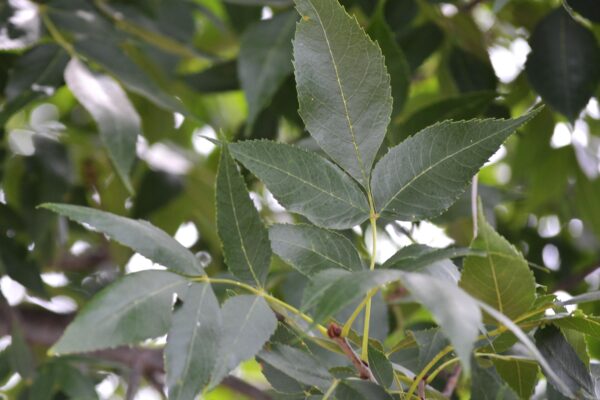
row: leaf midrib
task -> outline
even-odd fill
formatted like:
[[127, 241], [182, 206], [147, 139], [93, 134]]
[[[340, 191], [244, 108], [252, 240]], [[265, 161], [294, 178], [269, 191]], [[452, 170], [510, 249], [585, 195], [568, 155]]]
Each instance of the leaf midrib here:
[[[405, 184], [392, 196], [390, 198], [380, 210], [381, 213], [386, 210], [390, 203], [417, 180], [439, 165], [463, 152], [465, 152], [469, 150], [473, 147], [478, 145], [492, 138], [512, 129], [513, 129], [512, 125], [510, 128], [505, 128], [500, 130], [496, 133], [485, 137], [465, 147], [463, 147], [459, 150], [444, 157], [436, 162], [432, 164], [414, 177]], [[414, 141], [417, 137], [415, 135]]]

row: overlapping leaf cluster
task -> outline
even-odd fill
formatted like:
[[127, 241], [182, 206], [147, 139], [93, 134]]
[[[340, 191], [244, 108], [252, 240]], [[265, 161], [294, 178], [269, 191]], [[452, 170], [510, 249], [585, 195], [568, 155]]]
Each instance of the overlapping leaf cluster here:
[[[405, 104], [411, 75], [424, 59], [417, 51], [406, 58], [385, 21], [387, 2], [379, 2], [367, 30], [335, 0], [295, 0], [296, 11], [286, 10], [243, 31], [239, 60], [214, 66], [185, 80], [207, 92], [232, 85], [224, 76], [237, 75], [250, 108], [243, 133], [251, 137], [267, 107], [276, 106], [280, 91], [294, 74], [300, 118], [311, 138], [307, 147], [263, 139], [229, 141], [225, 134], [218, 140], [220, 155], [215, 182], [215, 227], [229, 274], [213, 274], [200, 259], [167, 233], [144, 220], [126, 218], [93, 208], [50, 202], [44, 208], [100, 232], [165, 268], [127, 274], [98, 293], [83, 308], [50, 351], [59, 361], [71, 355], [136, 344], [166, 335], [164, 362], [168, 398], [189, 399], [211, 392], [244, 361], [257, 358], [275, 398], [377, 399], [448, 398], [442, 391], [450, 376], [461, 372], [473, 398], [530, 398], [542, 375], [555, 396], [596, 399], [599, 391], [597, 375], [586, 353], [585, 336], [600, 337], [600, 324], [595, 317], [568, 312], [564, 304], [538, 286], [526, 258], [488, 223], [483, 203], [475, 204], [476, 236], [468, 248], [437, 249], [416, 243], [405, 247], [381, 264], [375, 248], [382, 228], [399, 220], [414, 223], [440, 216], [459, 199], [476, 174], [512, 133], [540, 114], [540, 107], [513, 119], [468, 119], [486, 109], [496, 96], [494, 71], [470, 77], [470, 67], [480, 68], [481, 60], [459, 47], [450, 49], [449, 65], [460, 91], [472, 93], [444, 100], [414, 112], [399, 124], [395, 121]], [[192, 121], [204, 118], [167, 91], [166, 77], [154, 77], [139, 66], [145, 56], [129, 43], [141, 39], [161, 50], [200, 59], [212, 58], [188, 43], [161, 35], [165, 27], [142, 17], [133, 23], [123, 17], [129, 9], [100, 1], [93, 6], [86, 2], [54, 1], [40, 7], [40, 17], [56, 42], [34, 46], [19, 59], [26, 82], [12, 81], [0, 118], [4, 122], [25, 104], [63, 85], [61, 75], [76, 101], [91, 115], [116, 174], [128, 193], [134, 192], [131, 180], [138, 136], [145, 129], [130, 96], [141, 95], [151, 109], [176, 114]], [[569, 59], [582, 68], [576, 80], [558, 60], [546, 72], [553, 77], [564, 73], [563, 85], [536, 72], [549, 56], [566, 57], [543, 51], [555, 32], [543, 33], [557, 23], [562, 29], [556, 34], [575, 38], [597, 58], [596, 40], [561, 8], [540, 22], [532, 37], [532, 54], [526, 66], [532, 84], [549, 105], [574, 120], [597, 86], [598, 70], [584, 66], [577, 51]], [[295, 223], [269, 223], [261, 216], [247, 187], [247, 173], [260, 180]], [[82, 379], [79, 371], [59, 362], [46, 364], [35, 382], [60, 382], [68, 396], [87, 398], [95, 396], [64, 382]], [[291, 265], [303, 286], [294, 300], [270, 293], [275, 264]], [[421, 307], [412, 329], [370, 325], [372, 316], [381, 311], [387, 325], [389, 305]], [[357, 228], [372, 235], [369, 248], [364, 248], [350, 232]], [[42, 396], [43, 384], [32, 384], [30, 396]], [[576, 303], [597, 299], [594, 294], [572, 300]], [[440, 28], [423, 25], [414, 35]], [[107, 22], [112, 20], [123, 23], [117, 32]], [[269, 5], [285, 7], [287, 2], [271, 1]], [[13, 340], [14, 349], [26, 344]]]

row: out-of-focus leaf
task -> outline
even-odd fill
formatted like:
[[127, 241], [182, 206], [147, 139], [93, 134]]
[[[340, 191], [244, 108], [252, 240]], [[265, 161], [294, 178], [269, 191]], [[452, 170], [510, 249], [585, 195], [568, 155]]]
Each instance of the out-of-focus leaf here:
[[268, 350], [263, 350], [259, 355], [260, 359], [274, 368], [297, 381], [309, 386], [314, 386], [325, 392], [332, 383], [333, 377], [325, 367], [319, 363], [317, 359], [309, 354], [297, 348], [281, 344], [272, 344]]
[[237, 60], [233, 60], [217, 64], [216, 64], [198, 73], [184, 76], [184, 81], [193, 89], [202, 93], [215, 93], [236, 90], [240, 90], [240, 83], [238, 79], [238, 72]]
[[129, 177], [130, 172], [136, 157], [136, 148], [137, 138], [141, 131], [141, 122], [139, 116], [124, 91], [117, 82], [107, 75], [96, 74], [90, 70], [80, 61], [72, 58], [65, 71], [65, 81], [77, 99], [87, 110], [91, 114], [98, 126], [101, 138], [103, 142], [119, 176], [129, 191], [133, 191]]
[[80, 370], [72, 366], [65, 361], [51, 361], [41, 367], [31, 386], [29, 394], [29, 399], [34, 400], [54, 400], [62, 395], [72, 399], [89, 400], [99, 399], [95, 389], [94, 381], [88, 377], [82, 374]]
[[476, 56], [458, 47], [454, 47], [450, 53], [449, 58], [449, 67], [453, 78], [460, 92], [494, 91], [496, 88], [497, 80], [493, 69], [489, 60], [483, 61]]
[[[12, 321], [11, 336], [11, 345], [9, 349], [9, 357], [10, 363], [14, 371], [18, 373], [22, 378], [31, 379], [36, 375], [36, 368], [34, 356], [30, 347], [25, 338], [25, 333], [21, 325], [18, 321], [14, 320]], [[1, 299], [0, 301], [6, 301], [5, 299]], [[9, 315], [7, 318], [11, 318]]]
[[538, 113], [534, 111], [512, 120], [475, 120], [460, 122], [445, 122], [434, 125], [394, 147], [380, 160], [374, 168], [371, 185], [376, 209], [383, 217], [411, 221], [434, 217], [440, 214], [455, 202], [473, 176], [488, 159], [515, 130]]
[[194, 275], [203, 274], [203, 267], [201, 262], [189, 251], [173, 238], [151, 224], [142, 220], [134, 220], [90, 208], [72, 205], [60, 204], [44, 204], [42, 207], [65, 216], [70, 219], [79, 223], [88, 225], [92, 228], [106, 234], [114, 240], [132, 249], [151, 260], [179, 273]]
[[335, 392], [335, 398], [339, 400], [393, 400], [392, 396], [386, 392], [384, 388], [372, 382], [359, 380], [344, 380], [337, 385]]
[[460, 282], [460, 286], [473, 296], [494, 307], [511, 319], [515, 319], [529, 310], [536, 296], [536, 283], [532, 272], [523, 256], [504, 238], [498, 234], [486, 220], [482, 209], [481, 202], [479, 202], [478, 213], [478, 235], [471, 244], [471, 249], [484, 251], [485, 256], [469, 256], [465, 258]]
[[375, 157], [384, 138], [392, 110], [390, 79], [379, 47], [369, 39], [356, 20], [350, 17], [336, 0], [296, 0], [297, 9], [302, 17], [297, 26], [294, 44], [294, 67], [301, 114], [307, 129], [327, 154], [346, 171], [364, 186], [368, 186], [370, 173]]
[[217, 211], [217, 227], [223, 246], [224, 257], [230, 271], [241, 280], [260, 287], [264, 285], [268, 271], [272, 254], [267, 230], [263, 224], [246, 188], [243, 178], [237, 170], [237, 166], [230, 155], [228, 145], [222, 148], [217, 179], [216, 201]]
[[209, 383], [214, 366], [218, 357], [219, 343], [221, 332], [221, 313], [218, 301], [209, 283], [195, 283], [188, 287], [183, 297], [183, 304], [173, 313], [172, 324], [167, 337], [167, 344], [165, 350], [165, 360], [169, 398], [177, 400], [194, 398], [203, 387]]
[[519, 397], [515, 394], [511, 388], [498, 374], [494, 367], [484, 368], [477, 366], [473, 370], [471, 382], [471, 395], [475, 398], [485, 400], [495, 400], [499, 399], [510, 400], [517, 400]]
[[598, 23], [600, 23], [600, 7], [595, 0], [567, 0], [566, 3], [575, 11], [591, 21]]
[[419, 109], [410, 115], [394, 132], [393, 143], [398, 143], [402, 140], [437, 122], [441, 122], [445, 120], [452, 120], [456, 121], [476, 118], [482, 116], [483, 112], [489, 107], [496, 95], [494, 92], [474, 92], [450, 97], [433, 103]]
[[573, 348], [565, 339], [560, 330], [554, 327], [546, 327], [537, 331], [535, 335], [536, 343], [540, 351], [548, 361], [552, 369], [569, 388], [570, 393], [562, 390], [560, 386], [553, 382], [552, 377], [548, 376], [549, 381], [555, 388], [560, 390], [565, 396], [571, 396], [576, 393], [590, 399], [595, 398], [593, 386], [590, 373], [577, 355]]
[[2, 51], [23, 49], [33, 44], [39, 39], [41, 28], [40, 19], [35, 4], [28, 1], [7, 1], [0, 8], [0, 50]]
[[559, 7], [544, 18], [536, 27], [529, 41], [531, 49], [526, 64], [526, 70], [528, 78], [533, 87], [541, 96], [543, 100], [553, 108], [566, 116], [572, 121], [576, 119], [579, 113], [585, 106], [597, 87], [600, 79], [600, 69], [595, 66], [600, 64], [600, 49], [594, 35], [588, 30], [573, 19], [563, 7]]
[[383, 6], [386, 2], [379, 2], [380, 5], [372, 18], [367, 32], [371, 38], [377, 42], [385, 59], [385, 64], [390, 77], [391, 91], [393, 99], [392, 119], [402, 110], [408, 96], [410, 88], [410, 68], [402, 51], [395, 40], [392, 32], [387, 24], [384, 14], [384, 10]]
[[30, 290], [37, 295], [43, 297], [47, 297], [47, 293], [40, 275], [41, 272], [40, 267], [31, 257], [29, 252], [26, 247], [21, 245], [15, 240], [2, 235], [0, 238], [0, 247], [2, 250], [0, 253], [0, 271], [1, 271]]
[[278, 224], [270, 227], [269, 234], [273, 251], [284, 260], [292, 265], [300, 272], [308, 276], [312, 275], [326, 269], [335, 268], [358, 271], [363, 269], [363, 264], [353, 244], [345, 237], [338, 233], [306, 224], [293, 225], [289, 224]]
[[265, 6], [284, 7], [292, 4], [293, 0], [223, 0], [228, 3], [249, 6], [254, 6], [258, 5]]
[[291, 58], [292, 54], [292, 41], [297, 14], [293, 10], [278, 15], [271, 19], [259, 22], [253, 25], [245, 31], [241, 39], [238, 61], [238, 75], [248, 103], [248, 120], [246, 124], [246, 133], [250, 132], [259, 114], [271, 101], [281, 84], [292, 72]]
[[61, 354], [86, 352], [128, 344], [136, 344], [145, 339], [158, 337], [167, 333], [171, 320], [171, 311], [174, 293], [182, 292], [188, 281], [181, 276], [165, 271], [150, 270], [127, 275], [103, 290], [87, 303], [83, 309], [77, 313], [75, 320], [68, 326], [60, 340], [52, 348], [52, 353]]
[[245, 141], [231, 144], [230, 148], [232, 155], [255, 175], [265, 183], [276, 199], [290, 211], [303, 215], [316, 225], [334, 229], [345, 229], [350, 228], [366, 220], [369, 214], [369, 207], [365, 196], [353, 180], [332, 163], [316, 154], [289, 145], [266, 141]]
[[18, 58], [9, 77], [5, 88], [6, 102], [0, 111], [0, 125], [4, 124], [11, 115], [34, 100], [52, 95], [57, 88], [63, 84], [63, 71], [69, 59], [68, 54], [59, 46], [52, 44], [43, 44], [29, 50]]
[[404, 34], [400, 40], [399, 44], [405, 55], [410, 68], [413, 73], [430, 55], [434, 53], [441, 44], [444, 37], [443, 31], [433, 22], [427, 22], [411, 29]]
[[132, 213], [132, 218], [146, 218], [155, 211], [160, 209], [182, 193], [184, 189], [183, 177], [162, 171], [155, 171], [149, 168], [144, 175], [137, 191], [134, 206]]
[[495, 367], [497, 372], [500, 376], [513, 390], [521, 399], [525, 400], [530, 399], [538, 379], [539, 367], [535, 361], [515, 358], [511, 359], [492, 358]]
[[418, 7], [415, 0], [393, 0], [395, 1], [386, 0], [385, 3], [384, 13], [386, 21], [391, 30], [393, 31], [395, 38], [400, 38], [410, 26], [410, 24], [416, 16], [418, 12]]
[[444, 269], [445, 267], [439, 262], [449, 259], [473, 255], [475, 251], [465, 248], [446, 248], [442, 249], [434, 248], [424, 245], [418, 244], [414, 244], [402, 248], [386, 261], [381, 268], [386, 269], [396, 269], [411, 272], [422, 272], [425, 270], [434, 276], [436, 272], [434, 268], [438, 267]]
[[228, 299], [222, 307], [222, 324], [221, 342], [216, 365], [209, 386], [211, 388], [218, 384], [225, 376], [241, 362], [255, 356], [275, 331], [277, 325], [277, 321], [273, 312], [262, 297], [247, 295], [241, 295]]
[[574, 330], [594, 337], [600, 339], [600, 318], [584, 315], [572, 315], [570, 316], [553, 319], [551, 320], [553, 324], [561, 328], [566, 329]]

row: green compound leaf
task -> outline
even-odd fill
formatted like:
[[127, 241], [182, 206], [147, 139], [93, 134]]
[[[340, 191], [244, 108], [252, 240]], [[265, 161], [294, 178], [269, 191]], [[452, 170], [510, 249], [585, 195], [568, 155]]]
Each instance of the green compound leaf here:
[[391, 149], [377, 164], [374, 169], [371, 184], [376, 210], [385, 217], [409, 221], [414, 221], [434, 217], [440, 214], [455, 202], [473, 176], [481, 167], [498, 149], [505, 139], [519, 127], [536, 115], [538, 111], [533, 111], [517, 119], [505, 120], [486, 119], [456, 122], [446, 121], [429, 127]]
[[534, 89], [539, 93], [544, 101], [554, 109], [568, 117], [571, 121], [575, 120], [597, 88], [600, 77], [600, 49], [593, 33], [574, 20], [562, 6], [551, 12], [537, 25], [530, 38], [529, 42], [531, 49], [525, 68], [529, 80]]
[[511, 319], [515, 319], [529, 310], [535, 299], [536, 282], [528, 264], [519, 251], [493, 229], [485, 219], [481, 202], [478, 208], [478, 235], [472, 243], [470, 248], [484, 252], [486, 256], [469, 256], [465, 258], [460, 282], [460, 286], [470, 294], [496, 309]]
[[222, 319], [222, 329], [219, 356], [208, 388], [213, 388], [232, 370], [242, 362], [255, 356], [276, 330], [277, 322], [275, 315], [263, 298], [251, 295], [240, 295], [227, 300], [224, 304], [221, 311]]
[[87, 352], [124, 345], [136, 344], [148, 338], [155, 338], [167, 333], [171, 320], [171, 313], [173, 298], [173, 294], [182, 291], [188, 282], [184, 277], [165, 271], [150, 270], [127, 275], [103, 290], [87, 303], [77, 315], [74, 321], [68, 326], [60, 340], [54, 345], [51, 351], [56, 354], [63, 354]]
[[221, 332], [221, 313], [218, 301], [209, 283], [195, 283], [189, 286], [183, 297], [183, 304], [173, 313], [172, 324], [167, 337], [167, 344], [165, 350], [165, 364], [169, 399], [177, 400], [186, 399], [193, 399], [209, 382], [218, 356], [219, 343]]
[[369, 215], [369, 207], [365, 195], [354, 181], [336, 166], [324, 158], [293, 146], [269, 141], [244, 141], [229, 145], [231, 154], [263, 182], [278, 201], [290, 211], [301, 214], [318, 226], [334, 229], [345, 229], [350, 228], [366, 220]]
[[85, 224], [107, 235], [112, 239], [130, 248], [153, 261], [162, 265], [175, 272], [192, 275], [203, 274], [203, 267], [199, 260], [188, 250], [173, 238], [146, 221], [129, 219], [114, 214], [85, 207], [65, 204], [48, 203], [41, 206], [41, 207], [62, 215], [81, 224]]
[[274, 253], [305, 275], [310, 276], [327, 269], [336, 268], [358, 271], [364, 268], [359, 255], [351, 241], [339, 233], [307, 224], [292, 225], [288, 224], [277, 224], [270, 227], [269, 235]]
[[539, 367], [536, 361], [516, 358], [510, 359], [492, 358], [496, 370], [502, 378], [513, 390], [521, 399], [525, 400], [530, 399], [538, 379]]
[[137, 138], [141, 133], [141, 120], [135, 109], [127, 97], [126, 93], [116, 81], [108, 75], [98, 74], [91, 71], [79, 59], [72, 59], [66, 67], [64, 78], [69, 88], [76, 98], [91, 115], [97, 123], [102, 141], [119, 176], [129, 191], [133, 192], [129, 177], [129, 173], [136, 158], [136, 148]]
[[333, 377], [325, 367], [314, 357], [310, 354], [297, 348], [282, 344], [272, 344], [268, 351], [264, 350], [259, 354], [261, 360], [272, 367], [297, 381], [306, 385], [313, 386], [325, 391], [332, 383]]
[[292, 72], [292, 41], [297, 15], [293, 10], [285, 13], [277, 15], [271, 19], [258, 22], [247, 29], [241, 38], [240, 51], [238, 58], [238, 73], [248, 104], [248, 119], [246, 125], [246, 132], [250, 132], [259, 114], [271, 101], [276, 92], [283, 82]]
[[264, 285], [268, 272], [271, 256], [271, 248], [269, 242], [267, 230], [264, 226], [246, 188], [243, 178], [238, 171], [237, 166], [230, 155], [228, 146], [224, 145], [222, 149], [217, 178], [216, 200], [217, 208], [217, 227], [223, 246], [224, 257], [230, 271], [241, 280], [259, 287]]
[[296, 0], [296, 7], [302, 18], [297, 24], [294, 45], [295, 74], [301, 115], [309, 132], [332, 159], [364, 186], [368, 186], [371, 167], [385, 135], [392, 109], [390, 78], [387, 72], [381, 50], [365, 33], [356, 20], [348, 15], [337, 0]]

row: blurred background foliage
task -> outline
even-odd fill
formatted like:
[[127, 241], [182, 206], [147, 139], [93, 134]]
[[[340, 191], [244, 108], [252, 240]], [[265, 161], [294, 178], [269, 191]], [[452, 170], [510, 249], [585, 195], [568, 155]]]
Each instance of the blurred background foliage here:
[[[300, 120], [290, 54], [296, 16], [290, 0], [54, 0], [48, 1], [10, 0], [0, 3], [0, 260], [2, 299], [0, 326], [0, 380], [7, 397], [41, 399], [104, 397], [155, 398], [161, 390], [161, 368], [135, 369], [142, 350], [55, 359], [45, 353], [74, 314], [92, 295], [124, 273], [155, 267], [147, 259], [35, 206], [45, 202], [68, 202], [147, 220], [171, 234], [202, 257], [213, 274], [225, 273], [214, 218], [214, 184], [219, 150], [204, 137], [214, 138], [220, 133], [230, 139], [269, 138], [316, 149]], [[537, 281], [550, 292], [561, 291], [573, 295], [600, 288], [600, 47], [600, 3], [596, 0], [486, 0], [343, 0], [343, 4], [381, 45], [392, 80], [395, 110], [386, 141], [393, 145], [431, 124], [442, 120], [518, 116], [538, 101], [547, 104], [541, 115], [511, 138], [479, 175], [480, 191], [488, 216], [502, 235], [519, 247], [534, 268]], [[71, 57], [82, 59], [90, 71], [120, 84], [135, 108], [128, 117], [138, 129], [132, 151], [137, 155], [123, 177], [111, 147], [101, 138], [107, 116], [97, 115], [65, 85], [65, 68]], [[380, 262], [411, 241], [437, 246], [468, 245], [472, 236], [470, 202], [467, 196], [436, 220], [418, 225], [399, 222], [378, 226], [387, 239], [379, 255]], [[398, 327], [427, 327], [432, 321], [415, 307], [392, 305], [394, 299], [379, 299], [370, 323], [378, 340], [394, 335]], [[274, 259], [268, 288], [293, 305], [299, 302], [304, 279], [280, 260]], [[264, 187], [246, 173], [254, 201], [267, 221], [290, 221], [298, 217], [283, 212]], [[238, 375], [260, 387], [267, 385], [255, 363], [246, 363]], [[217, 399], [241, 398], [224, 385], [206, 398]], [[600, 342], [588, 337], [589, 357], [600, 358]], [[363, 228], [346, 232], [358, 244], [364, 243]], [[593, 303], [580, 306], [592, 314], [600, 315], [600, 305]], [[160, 347], [160, 341], [149, 343], [146, 350]], [[108, 109], [116, 98], [107, 97]]]

